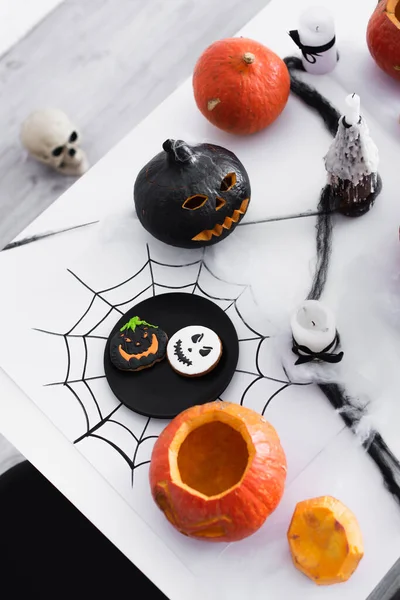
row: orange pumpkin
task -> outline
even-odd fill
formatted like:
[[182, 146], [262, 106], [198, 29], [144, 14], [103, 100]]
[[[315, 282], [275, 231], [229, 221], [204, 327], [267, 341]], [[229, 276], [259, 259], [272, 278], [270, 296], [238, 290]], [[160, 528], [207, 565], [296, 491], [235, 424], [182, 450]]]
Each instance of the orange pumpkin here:
[[273, 122], [280, 114], [286, 105], [290, 90], [290, 76], [285, 63], [273, 52], [258, 42], [247, 38], [228, 38], [214, 43], [206, 49], [200, 57], [195, 67], [193, 77], [193, 85], [195, 100], [202, 114], [213, 124], [221, 129], [234, 134], [250, 134], [262, 130]]
[[230, 542], [242, 539], [257, 531], [277, 505], [282, 497], [286, 475], [286, 458], [275, 429], [258, 413], [242, 406], [226, 402], [216, 401], [187, 409], [175, 417], [163, 431], [156, 442], [152, 454], [150, 468], [150, 481], [152, 496], [171, 524], [182, 533], [194, 538], [212, 541]]
[[367, 29], [367, 42], [370, 53], [380, 68], [394, 78], [400, 80], [400, 0], [380, 0], [376, 8], [369, 21]]
[[328, 585], [348, 580], [357, 567], [363, 555], [363, 544], [361, 532], [354, 514], [341, 502], [329, 495], [299, 502], [296, 506], [288, 532], [288, 539], [291, 552], [294, 563], [297, 568], [319, 585]]

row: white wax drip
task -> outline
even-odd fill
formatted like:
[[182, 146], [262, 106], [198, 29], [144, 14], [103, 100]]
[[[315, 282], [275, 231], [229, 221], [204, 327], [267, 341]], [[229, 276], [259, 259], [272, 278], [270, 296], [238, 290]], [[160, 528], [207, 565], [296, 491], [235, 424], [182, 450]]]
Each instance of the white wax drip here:
[[331, 177], [336, 177], [343, 180], [349, 180], [356, 186], [362, 179], [365, 176], [378, 171], [379, 157], [378, 150], [369, 133], [369, 130], [364, 118], [357, 124], [346, 128], [341, 117], [337, 133], [325, 157], [325, 166], [328, 173]]

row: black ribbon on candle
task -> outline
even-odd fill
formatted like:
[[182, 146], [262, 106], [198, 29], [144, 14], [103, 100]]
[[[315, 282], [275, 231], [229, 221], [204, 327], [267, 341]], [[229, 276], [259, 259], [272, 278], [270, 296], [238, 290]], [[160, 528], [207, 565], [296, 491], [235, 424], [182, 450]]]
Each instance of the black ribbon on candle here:
[[[348, 124], [345, 118], [345, 116], [343, 116], [342, 119], [343, 126], [347, 129], [353, 126], [353, 125]], [[357, 124], [360, 125], [362, 120], [362, 117], [360, 116]]]
[[298, 344], [292, 336], [292, 351], [299, 357], [295, 364], [296, 365], [304, 364], [312, 361], [317, 360], [333, 364], [338, 363], [343, 359], [344, 353], [340, 352], [336, 354], [332, 352], [340, 343], [339, 333], [337, 331], [334, 340], [325, 348], [320, 352], [316, 353], [311, 351], [308, 347]]
[[312, 64], [316, 63], [316, 59], [321, 56], [321, 53], [325, 52], [334, 46], [336, 41], [336, 37], [334, 36], [331, 41], [324, 45], [315, 47], [313, 46], [307, 46], [302, 44], [298, 31], [299, 30], [290, 30], [289, 35], [301, 51], [303, 56], [308, 63]]

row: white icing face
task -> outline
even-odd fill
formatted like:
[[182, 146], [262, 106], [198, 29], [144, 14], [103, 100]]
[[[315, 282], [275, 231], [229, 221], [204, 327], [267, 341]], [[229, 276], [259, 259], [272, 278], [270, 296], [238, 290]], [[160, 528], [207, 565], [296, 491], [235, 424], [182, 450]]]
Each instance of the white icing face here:
[[202, 326], [188, 326], [178, 331], [170, 338], [167, 348], [167, 357], [173, 369], [177, 371], [183, 375], [192, 376], [200, 375], [209, 371], [218, 363], [222, 350], [222, 344], [216, 333], [210, 329]]

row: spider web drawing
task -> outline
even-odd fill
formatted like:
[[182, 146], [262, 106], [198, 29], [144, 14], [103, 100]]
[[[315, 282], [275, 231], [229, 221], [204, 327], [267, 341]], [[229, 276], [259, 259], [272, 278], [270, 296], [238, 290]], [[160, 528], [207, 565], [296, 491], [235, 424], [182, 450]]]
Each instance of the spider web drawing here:
[[[274, 353], [268, 349], [268, 342], [272, 336], [261, 333], [245, 314], [252, 295], [251, 286], [228, 282], [216, 275], [206, 262], [206, 248], [202, 250], [199, 258], [191, 262], [172, 264], [159, 261], [152, 257], [150, 247], [146, 243], [146, 260], [134, 274], [112, 286], [96, 289], [87, 283], [81, 276], [69, 269], [70, 276], [90, 293], [90, 300], [82, 309], [76, 322], [66, 331], [52, 331], [40, 328], [33, 328], [38, 332], [62, 339], [65, 346], [66, 361], [65, 376], [60, 380], [44, 384], [46, 387], [61, 386], [68, 391], [72, 400], [79, 406], [82, 422], [80, 434], [72, 440], [75, 445], [94, 441], [106, 444], [116, 452], [129, 468], [132, 486], [136, 470], [149, 463], [154, 442], [166, 425], [167, 421], [135, 414], [116, 399], [108, 386], [102, 360], [109, 333], [116, 321], [139, 301], [147, 297], [170, 292], [184, 292], [203, 296], [220, 305], [234, 323], [239, 339], [239, 361], [232, 381], [219, 400], [225, 400], [247, 406], [265, 415], [272, 402], [280, 394], [292, 386], [309, 385], [291, 381], [280, 363], [273, 364], [270, 360]], [[217, 289], [223, 293], [211, 293], [210, 288]], [[98, 371], [88, 368], [91, 361]]]

